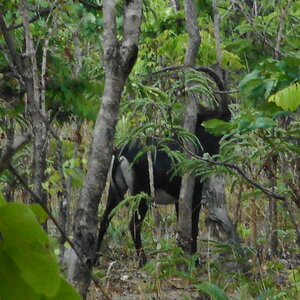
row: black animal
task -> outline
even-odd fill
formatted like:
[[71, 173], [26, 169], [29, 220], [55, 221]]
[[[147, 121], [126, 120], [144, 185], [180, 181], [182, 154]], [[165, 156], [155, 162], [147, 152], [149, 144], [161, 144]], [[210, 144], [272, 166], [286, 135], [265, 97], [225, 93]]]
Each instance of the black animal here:
[[[127, 145], [118, 152], [113, 162], [112, 175], [107, 204], [106, 208], [100, 222], [100, 227], [98, 239], [98, 252], [111, 219], [110, 214], [113, 209], [122, 201], [127, 190], [133, 195], [143, 192], [150, 194], [150, 182], [149, 178], [147, 154], [143, 154], [139, 158], [135, 160], [142, 147], [138, 141], [133, 146]], [[172, 161], [165, 152], [158, 149], [153, 160], [153, 171], [155, 194], [154, 201], [158, 204], [167, 204], [174, 203], [176, 206], [176, 211], [178, 211], [178, 206], [177, 202], [179, 197], [181, 182], [181, 176], [171, 176]], [[212, 155], [217, 154], [219, 150], [219, 142], [220, 138], [209, 134], [201, 125], [202, 122], [213, 118], [218, 118], [227, 121], [230, 119], [230, 113], [227, 105], [220, 108], [213, 110], [202, 108], [198, 115], [195, 133], [203, 149], [196, 154], [201, 155], [206, 152]], [[143, 199], [139, 202], [138, 212], [136, 212], [130, 222], [129, 227], [137, 253], [140, 265], [146, 264], [146, 256], [143, 250], [141, 238], [141, 229], [144, 218], [148, 209], [147, 201]], [[199, 179], [196, 178], [194, 187], [192, 209], [193, 209], [192, 218], [192, 252], [197, 252], [197, 246], [198, 224], [201, 200], [202, 184]]]

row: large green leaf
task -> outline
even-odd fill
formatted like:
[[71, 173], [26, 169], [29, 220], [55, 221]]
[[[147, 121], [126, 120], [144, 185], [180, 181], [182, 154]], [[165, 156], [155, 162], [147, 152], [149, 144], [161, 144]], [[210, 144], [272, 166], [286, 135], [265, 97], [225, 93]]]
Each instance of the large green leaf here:
[[223, 134], [232, 128], [232, 124], [219, 119], [212, 119], [202, 123], [202, 126], [207, 129], [208, 129], [208, 131], [215, 135], [221, 135]]
[[1, 238], [0, 247], [11, 259], [20, 271], [20, 278], [34, 289], [35, 292], [47, 296], [52, 296], [56, 294], [60, 286], [59, 267], [55, 255], [49, 249], [49, 238], [39, 225], [38, 221], [33, 212], [29, 207], [21, 203], [10, 203], [0, 207], [0, 226]]
[[258, 117], [254, 122], [253, 121], [249, 127], [250, 129], [263, 128], [270, 128], [276, 125], [276, 123], [273, 119], [265, 117]]
[[279, 106], [285, 110], [289, 110], [294, 111], [297, 109], [300, 104], [300, 83], [298, 82], [285, 88], [270, 96], [269, 98], [269, 102], [274, 102]]
[[60, 286], [58, 292], [53, 296], [46, 299], [49, 300], [80, 300], [81, 298], [73, 286], [69, 284], [66, 280], [61, 277], [61, 281]]
[[34, 290], [26, 281], [21, 278], [19, 269], [14, 262], [6, 252], [2, 251], [0, 246], [0, 299], [3, 300], [7, 299], [12, 300], [28, 299], [33, 300], [40, 299], [40, 297]]

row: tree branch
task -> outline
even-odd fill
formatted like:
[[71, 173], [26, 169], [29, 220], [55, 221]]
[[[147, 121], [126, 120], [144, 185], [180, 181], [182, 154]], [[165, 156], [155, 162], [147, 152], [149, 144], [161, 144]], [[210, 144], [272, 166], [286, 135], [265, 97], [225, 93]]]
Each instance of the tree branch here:
[[[32, 23], [37, 20], [41, 17], [48, 14], [52, 11], [52, 8], [46, 8], [48, 9], [43, 9], [36, 12], [36, 16], [35, 16], [27, 21], [30, 23]], [[7, 28], [9, 31], [12, 30], [22, 27], [23, 27], [23, 23], [19, 23], [21, 24], [16, 24], [12, 25]]]
[[266, 188], [260, 184], [249, 177], [246, 173], [246, 172], [237, 166], [233, 164], [224, 162], [216, 161], [210, 159], [204, 158], [193, 153], [184, 147], [184, 145], [180, 142], [181, 146], [185, 148], [183, 149], [186, 151], [195, 158], [207, 163], [214, 165], [224, 166], [226, 167], [234, 170], [250, 183], [252, 185], [256, 187], [263, 192], [268, 195], [278, 200], [281, 200], [286, 201], [286, 197], [280, 194], [274, 192], [267, 188]]
[[11, 163], [11, 161], [15, 153], [19, 150], [26, 144], [30, 141], [31, 137], [31, 135], [30, 134], [26, 134], [26, 135], [18, 137], [13, 144], [14, 145], [7, 145], [6, 148], [1, 156], [0, 161], [0, 173], [6, 169], [8, 169]]
[[18, 73], [21, 75], [22, 75], [24, 70], [22, 62], [20, 56], [21, 55], [17, 52], [12, 39], [9, 33], [9, 31], [5, 23], [4, 18], [4, 14], [1, 7], [1, 3], [0, 5], [0, 28], [2, 32], [8, 48], [13, 63], [17, 68]]
[[235, 0], [230, 0], [239, 10], [244, 16], [250, 25], [251, 25], [255, 32], [261, 40], [273, 49], [276, 54], [277, 55], [283, 57], [285, 56], [282, 52], [275, 48], [277, 47], [266, 37], [258, 30], [254, 23], [252, 18], [247, 14], [245, 10], [242, 6], [240, 2]]

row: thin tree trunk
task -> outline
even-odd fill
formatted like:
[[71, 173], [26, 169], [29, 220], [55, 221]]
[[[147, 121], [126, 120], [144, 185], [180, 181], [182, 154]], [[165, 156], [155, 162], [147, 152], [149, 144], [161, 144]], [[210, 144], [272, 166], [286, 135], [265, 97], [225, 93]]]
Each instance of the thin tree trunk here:
[[[59, 205], [59, 219], [60, 225], [64, 232], [68, 235], [69, 231], [69, 224], [70, 202], [71, 181], [71, 177], [65, 178], [62, 168], [63, 163], [62, 150], [62, 145], [60, 140], [58, 137], [57, 142], [58, 154], [57, 152], [58, 167], [60, 174], [61, 178], [62, 192], [61, 199]], [[80, 48], [77, 31], [74, 36], [75, 50], [76, 63], [74, 66], [74, 74], [73, 78], [77, 78], [82, 68], [82, 49]], [[60, 253], [59, 260], [63, 262], [64, 253], [65, 249], [64, 245], [65, 241], [65, 238], [62, 234], [59, 239], [59, 243]], [[78, 139], [76, 135], [75, 139], [74, 159], [76, 158], [78, 146], [81, 139], [82, 138]], [[76, 122], [76, 127], [75, 132], [80, 137], [80, 126]]]
[[[42, 119], [42, 115], [46, 120], [46, 117], [40, 109], [44, 106], [41, 95], [41, 86], [38, 74], [38, 70], [36, 56], [36, 52], [33, 43], [33, 39], [29, 27], [29, 22], [28, 11], [26, 2], [23, 1], [20, 6], [20, 12], [23, 20], [26, 48], [26, 52], [24, 56], [24, 64], [23, 77], [26, 88], [28, 107], [28, 111], [31, 118], [32, 130], [34, 136], [33, 145], [33, 190], [37, 196], [41, 199], [42, 203], [47, 207], [47, 196], [45, 191], [42, 186], [42, 184], [45, 180], [47, 142], [46, 127]], [[43, 228], [47, 229], [47, 224], [45, 223]], [[33, 198], [30, 201], [35, 202]]]
[[[214, 17], [214, 36], [216, 45], [217, 61], [219, 75], [221, 75], [221, 58], [222, 60], [221, 53], [221, 46], [220, 29], [219, 25], [220, 21], [220, 18], [218, 8], [218, 0], [212, 0], [213, 13]], [[220, 76], [221, 78], [223, 77], [221, 76]]]
[[[190, 253], [192, 252], [192, 205], [195, 177], [185, 174], [182, 179], [181, 187], [178, 205], [178, 244], [185, 252]], [[200, 44], [199, 25], [198, 27], [195, 0], [185, 0], [185, 13], [187, 30], [189, 35], [189, 40], [184, 63], [186, 67], [194, 67], [196, 62], [196, 57]], [[196, 99], [190, 94], [187, 100], [184, 123], [183, 127], [188, 131], [195, 134], [196, 123], [197, 119], [198, 105]], [[187, 145], [188, 149], [194, 152], [192, 145]], [[186, 69], [186, 73], [190, 70]]]
[[107, 0], [103, 2], [104, 26], [104, 62], [106, 72], [104, 90], [101, 107], [95, 125], [89, 160], [88, 170], [81, 193], [78, 207], [75, 214], [74, 227], [74, 238], [81, 258], [74, 256], [68, 267], [68, 277], [71, 282], [77, 286], [81, 295], [85, 298], [90, 282], [92, 269], [95, 262], [96, 254], [98, 211], [98, 205], [105, 187], [106, 179], [109, 170], [113, 146], [113, 142], [118, 115], [120, 99], [126, 81], [135, 63], [137, 57], [140, 28], [142, 13], [142, 0], [124, 1], [123, 38], [121, 44], [117, 38], [116, 11], [116, 2], [112, 0]]
[[[277, 254], [277, 250], [279, 242], [278, 239], [278, 235], [277, 231], [278, 227], [278, 213], [277, 204], [278, 206], [276, 199], [270, 197], [269, 202], [270, 221], [271, 225], [271, 232], [269, 244], [270, 246], [270, 256], [272, 257]], [[276, 190], [275, 189], [277, 185], [277, 180], [276, 176], [277, 172], [277, 157], [278, 156], [274, 155], [271, 160], [269, 169], [267, 169], [269, 180], [270, 181], [272, 190]]]
[[25, 85], [28, 108], [29, 118], [31, 122], [33, 135], [34, 136], [33, 145], [33, 190], [38, 198], [46, 205], [47, 203], [47, 197], [42, 185], [45, 179], [46, 157], [47, 143], [46, 132], [46, 128], [41, 116], [42, 112], [40, 107], [44, 107], [41, 96], [39, 73], [37, 65], [36, 54], [36, 50], [33, 44], [33, 39], [29, 27], [29, 21], [27, 5], [27, 1], [22, 1], [19, 6], [21, 16], [23, 21], [25, 44], [25, 52], [22, 57], [20, 53], [17, 51], [8, 29], [5, 24], [3, 11], [0, 8], [0, 26], [8, 49], [12, 64], [20, 75], [21, 81], [21, 85]]
[[[14, 129], [14, 120], [10, 118], [6, 118], [5, 123], [6, 121], [7, 131], [6, 129], [7, 146], [12, 146], [14, 141], [15, 134]], [[5, 197], [8, 202], [10, 202], [14, 201], [14, 197], [15, 179], [11, 177], [11, 181], [7, 183], [6, 189], [5, 192]]]

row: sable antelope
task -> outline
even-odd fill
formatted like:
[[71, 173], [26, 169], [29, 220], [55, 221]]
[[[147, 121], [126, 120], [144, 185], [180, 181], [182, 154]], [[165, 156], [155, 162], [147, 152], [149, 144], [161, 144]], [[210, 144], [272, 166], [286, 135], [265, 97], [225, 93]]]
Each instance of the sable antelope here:
[[[137, 154], [141, 151], [142, 146], [138, 140], [132, 145], [127, 145], [119, 150], [113, 161], [111, 181], [107, 203], [105, 210], [101, 218], [98, 240], [98, 252], [111, 218], [110, 213], [123, 199], [128, 189], [133, 196], [143, 192], [150, 194], [150, 185], [147, 154], [143, 154], [136, 159]], [[175, 204], [177, 212], [178, 208], [177, 202], [179, 197], [181, 182], [181, 176], [171, 176], [172, 161], [166, 153], [158, 148], [152, 159], [153, 165], [154, 188], [155, 192], [153, 201], [158, 204]], [[220, 138], [207, 133], [201, 125], [202, 122], [213, 118], [218, 118], [224, 120], [229, 120], [230, 116], [229, 109], [224, 111], [216, 110], [206, 110], [198, 114], [197, 123], [195, 134], [202, 146], [202, 150], [199, 150], [197, 154], [209, 153], [211, 155], [217, 154], [219, 150], [219, 142]], [[145, 198], [139, 202], [138, 210], [131, 219], [129, 226], [137, 253], [140, 265], [144, 265], [147, 260], [142, 247], [141, 234], [142, 223], [149, 207]], [[196, 178], [193, 194], [192, 212], [192, 253], [197, 251], [198, 223], [202, 194], [202, 184], [198, 178]]]

